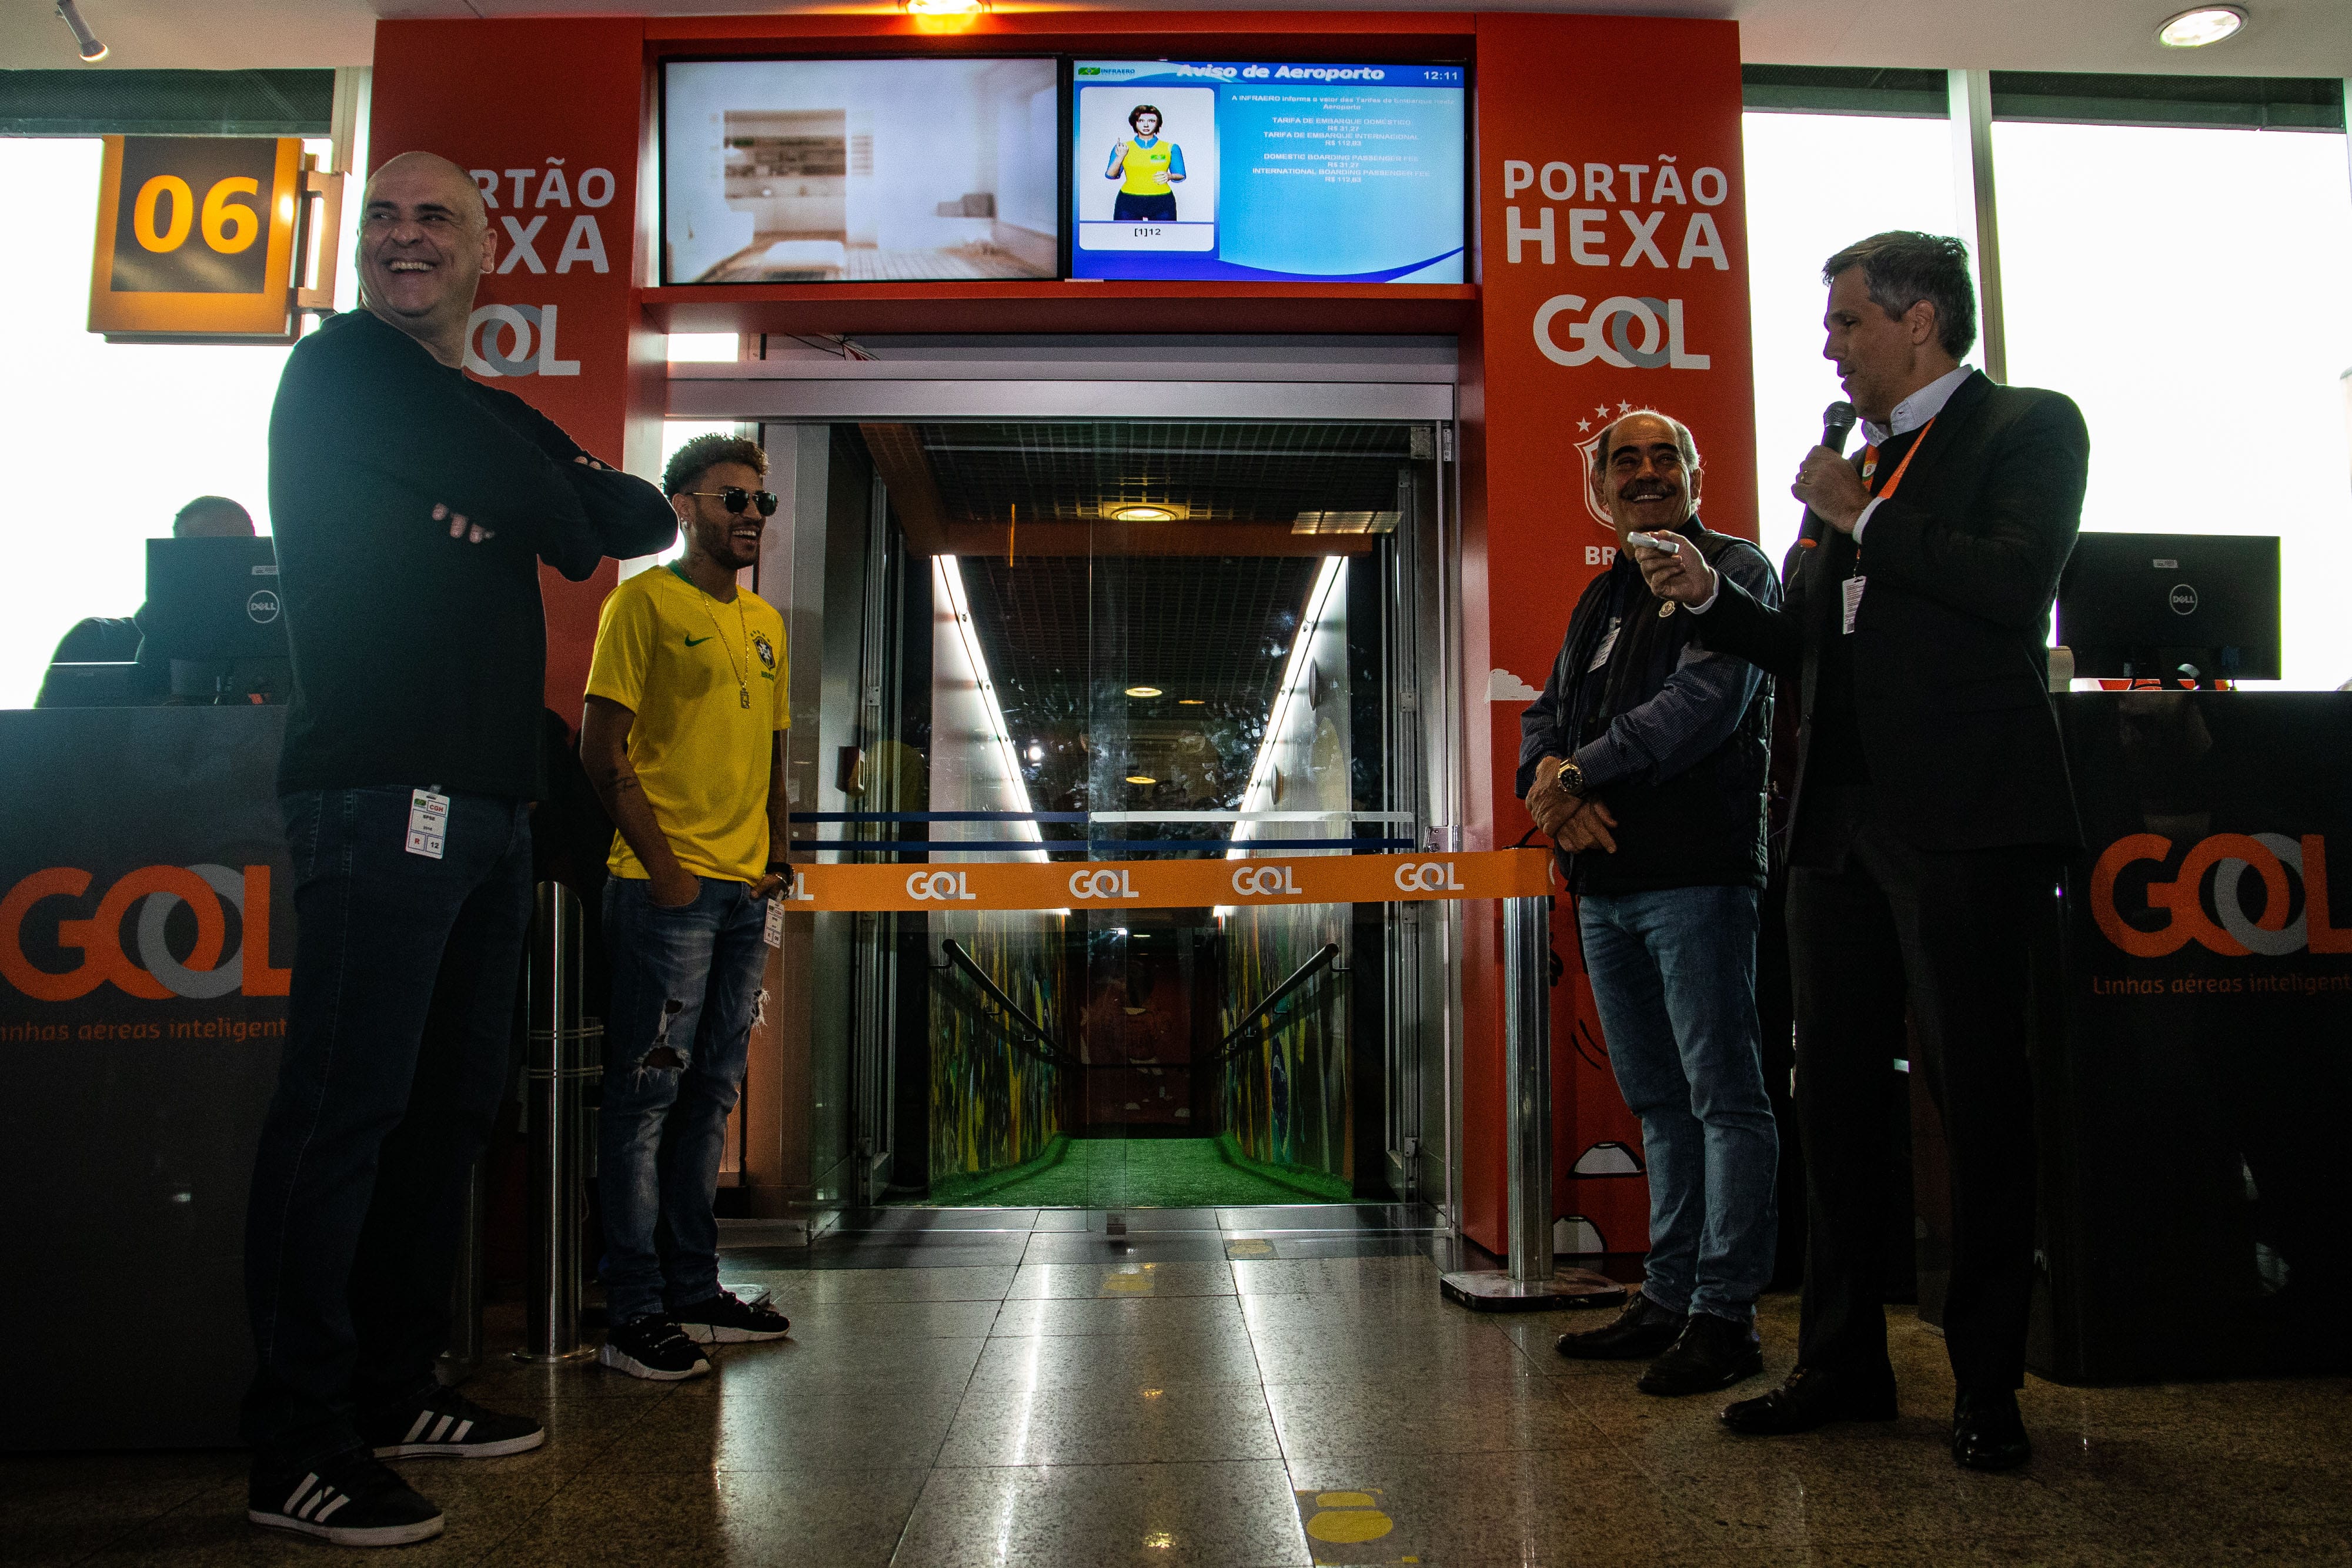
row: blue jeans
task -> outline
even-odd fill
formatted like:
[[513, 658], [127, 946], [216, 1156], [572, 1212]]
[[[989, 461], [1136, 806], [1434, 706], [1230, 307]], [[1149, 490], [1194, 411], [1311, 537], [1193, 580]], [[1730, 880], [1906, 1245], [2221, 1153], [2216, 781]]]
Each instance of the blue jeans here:
[[244, 1406], [243, 1430], [262, 1466], [306, 1465], [357, 1445], [356, 1416], [427, 1387], [448, 1333], [448, 1305], [467, 1176], [493, 1121], [509, 1071], [520, 967], [530, 917], [532, 840], [527, 804], [496, 797], [453, 792], [442, 859], [405, 852], [412, 789], [404, 786], [289, 792], [280, 801], [295, 882], [298, 935], [279, 1079], [261, 1134], [248, 1201], [245, 1273], [258, 1368]]
[[727, 1121], [740, 1095], [765, 958], [765, 899], [752, 899], [743, 883], [701, 877], [696, 899], [674, 910], [652, 903], [646, 880], [613, 877], [605, 883], [604, 928], [612, 977], [603, 1078], [598, 1181], [603, 1200], [608, 1318], [614, 1324], [706, 1300], [719, 1291], [714, 1200]]
[[1747, 1322], [1773, 1267], [1777, 1239], [1777, 1132], [1762, 1077], [1754, 986], [1759, 897], [1751, 887], [1700, 886], [1580, 899], [1579, 929], [1614, 1074], [1623, 1098], [1642, 1124], [1651, 1200], [1651, 1229], [1644, 1292], [1661, 1306]]

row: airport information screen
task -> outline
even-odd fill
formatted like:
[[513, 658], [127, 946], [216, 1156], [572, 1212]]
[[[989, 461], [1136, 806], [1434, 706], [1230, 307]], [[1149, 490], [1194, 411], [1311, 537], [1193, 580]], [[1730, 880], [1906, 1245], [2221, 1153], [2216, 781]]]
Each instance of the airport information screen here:
[[1117, 279], [1456, 283], [1465, 280], [1466, 71], [1462, 66], [1305, 64], [1291, 62], [1078, 61], [1075, 68], [1071, 134], [1072, 277]]

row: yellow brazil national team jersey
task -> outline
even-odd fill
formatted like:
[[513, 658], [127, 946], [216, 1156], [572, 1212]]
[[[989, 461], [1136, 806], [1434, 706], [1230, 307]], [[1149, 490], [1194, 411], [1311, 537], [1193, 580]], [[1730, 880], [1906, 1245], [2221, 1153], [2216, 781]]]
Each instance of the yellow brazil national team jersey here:
[[1146, 148], [1131, 138], [1123, 144], [1124, 178], [1119, 188], [1122, 193], [1131, 194], [1165, 194], [1171, 189], [1169, 175], [1173, 143], [1162, 136]]
[[[746, 589], [732, 602], [719, 603], [671, 568], [643, 571], [619, 584], [604, 602], [586, 691], [631, 709], [635, 716], [626, 745], [631, 764], [684, 869], [699, 875], [749, 883], [763, 875], [769, 860], [768, 803], [773, 734], [789, 725], [784, 628], [778, 612]], [[649, 874], [617, 831], [607, 862], [614, 875], [643, 880]]]

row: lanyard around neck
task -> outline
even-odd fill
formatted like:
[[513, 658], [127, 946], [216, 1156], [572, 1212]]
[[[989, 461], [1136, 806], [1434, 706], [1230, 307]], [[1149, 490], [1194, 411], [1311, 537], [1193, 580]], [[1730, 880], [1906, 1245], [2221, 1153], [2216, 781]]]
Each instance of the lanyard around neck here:
[[[1874, 498], [1882, 499], [1892, 497], [1899, 486], [1912, 461], [1923, 445], [1937, 416], [1930, 416], [1885, 485], [1874, 494]], [[1876, 443], [1865, 448], [1864, 464], [1866, 469], [1875, 466], [1877, 449]]]

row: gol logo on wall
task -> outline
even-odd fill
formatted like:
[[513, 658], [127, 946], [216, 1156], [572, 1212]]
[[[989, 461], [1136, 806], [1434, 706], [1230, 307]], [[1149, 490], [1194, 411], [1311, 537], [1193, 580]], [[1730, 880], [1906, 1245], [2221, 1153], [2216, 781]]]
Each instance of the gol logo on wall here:
[[[2146, 884], [2145, 911], [2161, 918], [2152, 928], [2126, 920], [2117, 904], [2116, 885], [2125, 870], [2141, 862], [2170, 866], [2174, 841], [2154, 833], [2131, 834], [2111, 843], [2094, 867], [2090, 889], [2092, 914], [2100, 931], [2117, 947], [2135, 957], [2154, 958], [2168, 956], [2193, 940], [2217, 955], [2233, 956], [2352, 953], [2352, 926], [2338, 928], [2331, 925], [2324, 836], [2306, 833], [2298, 841], [2279, 833], [2211, 835], [2190, 846], [2168, 878], [2158, 873]], [[2259, 878], [2263, 890], [2260, 916], [2248, 914], [2244, 900], [2248, 873]], [[2304, 895], [2302, 911], [2290, 920], [2294, 887], [2299, 883]]]
[[[0, 901], [0, 977], [26, 997], [47, 1002], [74, 1001], [109, 982], [129, 996], [151, 1000], [217, 998], [234, 993], [248, 997], [287, 996], [290, 972], [270, 964], [271, 868], [264, 863], [235, 869], [215, 863], [191, 866], [152, 865], [132, 870], [116, 882], [82, 915], [94, 879], [90, 872], [70, 867], [47, 868], [23, 878]], [[41, 968], [26, 954], [26, 934], [38, 921], [52, 921], [56, 947], [82, 954], [79, 963], [63, 972]], [[167, 923], [182, 904], [194, 913], [195, 941], [184, 958], [175, 956], [167, 938]], [[228, 936], [227, 905], [238, 909], [245, 936], [236, 952], [225, 952]], [[136, 905], [138, 915], [128, 952], [122, 941], [124, 924]]]

